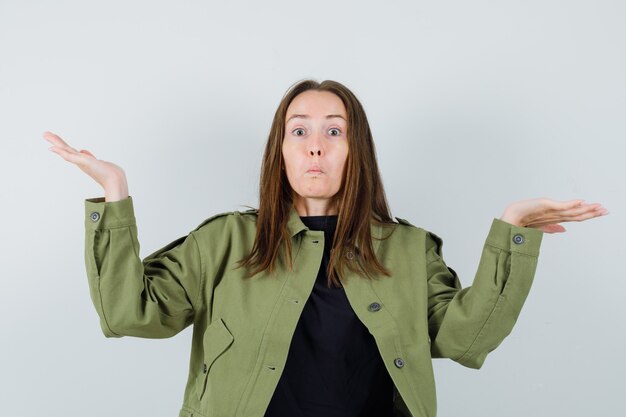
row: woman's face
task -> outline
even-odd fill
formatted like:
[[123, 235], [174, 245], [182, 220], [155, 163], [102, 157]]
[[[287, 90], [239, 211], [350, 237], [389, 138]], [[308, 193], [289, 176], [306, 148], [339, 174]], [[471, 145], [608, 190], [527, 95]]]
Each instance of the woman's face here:
[[347, 127], [347, 115], [342, 100], [334, 94], [326, 91], [307, 90], [294, 98], [287, 109], [285, 131], [282, 147], [282, 152], [285, 163], [286, 175], [295, 194], [293, 202], [301, 215], [312, 215], [329, 214], [335, 209], [328, 207], [329, 200], [340, 190], [343, 170], [348, 154]]

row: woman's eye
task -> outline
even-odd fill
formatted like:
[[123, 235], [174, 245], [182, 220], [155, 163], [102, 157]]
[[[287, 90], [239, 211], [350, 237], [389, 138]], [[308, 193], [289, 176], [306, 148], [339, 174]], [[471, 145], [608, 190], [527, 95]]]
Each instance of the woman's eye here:
[[[292, 133], [293, 133], [297, 136], [302, 136], [304, 133], [304, 129], [300, 128], [296, 128], [298, 129], [294, 129]], [[297, 133], [299, 132], [303, 132], [301, 134]]]
[[332, 128], [328, 131], [331, 132], [337, 132], [335, 133], [331, 133], [331, 136], [337, 136], [341, 134], [341, 131], [339, 129], [335, 128]]

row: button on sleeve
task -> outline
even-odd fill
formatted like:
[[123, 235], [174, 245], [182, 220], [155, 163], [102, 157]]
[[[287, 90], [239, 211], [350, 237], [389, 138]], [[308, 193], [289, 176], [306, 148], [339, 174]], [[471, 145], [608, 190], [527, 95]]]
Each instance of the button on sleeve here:
[[486, 243], [504, 250], [510, 250], [532, 256], [538, 256], [544, 232], [538, 229], [518, 226], [512, 224], [501, 220], [497, 218], [493, 218], [491, 227], [487, 239]]
[[[128, 196], [127, 198], [112, 202], [105, 202], [105, 197], [98, 197], [85, 199], [85, 227], [90, 230], [103, 229], [130, 225], [135, 223], [134, 210], [132, 196]], [[103, 215], [106, 208], [106, 216]]]

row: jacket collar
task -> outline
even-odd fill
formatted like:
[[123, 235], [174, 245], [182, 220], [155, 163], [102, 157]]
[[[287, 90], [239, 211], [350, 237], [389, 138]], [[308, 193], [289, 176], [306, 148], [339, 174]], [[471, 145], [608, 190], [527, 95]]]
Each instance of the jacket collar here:
[[287, 224], [287, 229], [289, 233], [290, 237], [294, 238], [293, 237], [300, 232], [304, 230], [309, 230], [307, 226], [303, 223], [293, 203], [290, 208]]
[[[290, 236], [292, 238], [302, 231], [309, 229], [302, 221], [294, 205], [291, 205], [288, 218], [287, 225], [287, 229]], [[375, 252], [376, 252], [380, 243], [379, 239], [382, 235], [384, 231], [382, 226], [372, 222], [371, 225], [371, 233], [373, 240], [373, 247]]]

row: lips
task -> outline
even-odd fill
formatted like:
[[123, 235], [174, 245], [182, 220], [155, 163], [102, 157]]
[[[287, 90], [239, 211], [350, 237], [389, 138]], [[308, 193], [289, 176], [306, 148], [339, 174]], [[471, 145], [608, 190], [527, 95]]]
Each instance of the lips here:
[[323, 173], [323, 172], [320, 167], [316, 166], [314, 166], [305, 172], [310, 173]]

